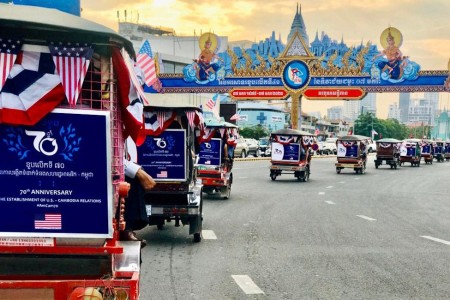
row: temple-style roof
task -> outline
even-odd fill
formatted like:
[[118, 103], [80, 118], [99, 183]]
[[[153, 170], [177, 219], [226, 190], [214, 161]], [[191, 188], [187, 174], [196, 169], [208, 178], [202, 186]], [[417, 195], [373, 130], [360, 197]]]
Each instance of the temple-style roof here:
[[288, 36], [288, 41], [290, 41], [295, 32], [299, 32], [306, 44], [309, 45], [309, 40], [308, 36], [306, 32], [306, 27], [303, 18], [301, 14], [301, 5], [299, 11], [299, 6], [297, 2], [297, 9], [296, 13], [294, 17], [293, 23], [292, 23], [290, 32]]

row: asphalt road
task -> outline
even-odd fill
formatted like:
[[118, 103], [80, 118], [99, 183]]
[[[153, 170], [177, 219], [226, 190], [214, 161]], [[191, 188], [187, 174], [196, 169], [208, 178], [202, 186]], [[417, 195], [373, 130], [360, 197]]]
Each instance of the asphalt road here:
[[146, 239], [149, 245], [142, 250], [141, 299], [382, 299], [450, 299], [450, 162], [415, 167], [405, 166], [393, 171], [384, 165], [375, 170], [373, 160], [375, 155], [370, 155], [366, 174], [358, 175], [346, 168], [338, 175], [335, 171], [335, 157], [313, 158], [310, 181], [305, 183], [297, 181], [292, 174], [283, 175], [272, 181], [269, 176], [269, 160], [236, 161], [233, 170], [234, 179], [230, 199], [226, 200], [204, 194], [204, 230], [202, 242], [195, 244], [188, 234], [188, 226], [175, 228], [172, 224], [159, 231], [153, 226], [140, 231], [138, 235]]

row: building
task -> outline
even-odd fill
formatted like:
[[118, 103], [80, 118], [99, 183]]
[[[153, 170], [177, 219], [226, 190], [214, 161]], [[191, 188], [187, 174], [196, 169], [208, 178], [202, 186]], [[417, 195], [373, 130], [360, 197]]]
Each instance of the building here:
[[288, 127], [290, 118], [290, 113], [281, 108], [260, 103], [256, 102], [238, 102], [237, 108], [239, 116], [239, 120], [237, 120], [237, 125], [241, 127], [245, 127], [260, 126], [264, 127], [270, 132]]
[[360, 105], [359, 101], [346, 101], [344, 102], [343, 111], [343, 118], [345, 121], [349, 121], [352, 122], [357, 119], [360, 113]]
[[395, 119], [399, 121], [400, 123], [401, 119], [401, 111], [397, 104], [398, 103], [394, 103], [394, 104], [389, 105], [388, 114], [388, 119]]
[[376, 116], [377, 109], [376, 108], [376, 93], [368, 93], [360, 102], [360, 113], [363, 114], [367, 113], [367, 112], [371, 113]]
[[450, 116], [449, 112], [446, 110], [444, 110], [435, 121], [435, 125], [432, 130], [431, 133], [431, 138], [436, 139], [440, 139], [445, 141], [450, 140]]
[[406, 124], [408, 121], [409, 108], [411, 99], [410, 96], [411, 96], [410, 93], [399, 93], [399, 102], [400, 118], [400, 122]]
[[328, 109], [327, 110], [327, 119], [330, 120], [339, 120], [343, 119], [343, 106], [334, 106]]

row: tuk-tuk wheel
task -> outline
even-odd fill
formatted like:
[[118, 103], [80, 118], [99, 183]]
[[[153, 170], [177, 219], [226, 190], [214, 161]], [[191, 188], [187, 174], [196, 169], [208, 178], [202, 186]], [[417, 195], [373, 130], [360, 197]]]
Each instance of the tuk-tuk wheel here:
[[222, 198], [225, 199], [229, 199], [231, 192], [231, 187], [232, 186], [228, 185], [227, 186], [222, 188], [221, 192], [222, 194]]
[[309, 167], [307, 167], [305, 171], [301, 172], [299, 178], [302, 182], [307, 182], [309, 179], [310, 173], [309, 171]]
[[272, 181], [275, 181], [277, 176], [275, 172], [271, 172], [270, 177]]
[[336, 173], [339, 174], [341, 173], [341, 169], [340, 168], [336, 168]]
[[378, 169], [378, 165], [379, 166], [377, 162], [375, 162], [375, 168]]

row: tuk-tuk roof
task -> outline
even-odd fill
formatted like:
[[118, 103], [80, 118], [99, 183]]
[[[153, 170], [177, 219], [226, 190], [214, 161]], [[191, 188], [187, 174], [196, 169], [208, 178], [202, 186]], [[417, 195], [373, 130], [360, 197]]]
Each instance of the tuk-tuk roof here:
[[223, 120], [219, 121], [218, 121], [215, 119], [205, 119], [205, 126], [208, 127], [216, 127], [233, 128], [238, 128], [238, 126], [232, 123], [227, 122]]
[[200, 107], [190, 102], [190, 99], [184, 94], [164, 94], [148, 93], [144, 93], [147, 99], [150, 104], [149, 105], [145, 105], [144, 109], [147, 108], [157, 108], [178, 109], [189, 109], [201, 111]]
[[[35, 43], [52, 41], [57, 42], [69, 40], [90, 43], [109, 43], [111, 38], [115, 41], [123, 44], [127, 51], [131, 56], [135, 55], [132, 43], [113, 30], [107, 27], [80, 17], [54, 9], [34, 6], [5, 4], [0, 4], [0, 35], [4, 38], [17, 38], [24, 37], [31, 40]], [[26, 39], [23, 43], [27, 43]]]
[[283, 129], [277, 130], [272, 132], [271, 135], [291, 135], [308, 136], [315, 136], [315, 134], [309, 132], [293, 129], [292, 129], [286, 128], [288, 129]]
[[385, 138], [377, 140], [376, 139], [376, 143], [401, 143], [402, 141], [392, 138]]
[[412, 139], [407, 139], [403, 140], [406, 142], [413, 143], [420, 143], [423, 141], [420, 139], [410, 138]]
[[357, 135], [348, 135], [346, 136], [338, 137], [337, 141], [338, 140], [352, 141], [356, 141], [369, 140], [370, 138], [365, 136]]

